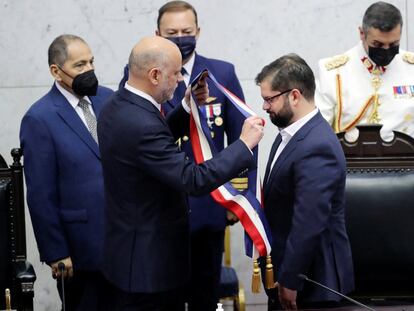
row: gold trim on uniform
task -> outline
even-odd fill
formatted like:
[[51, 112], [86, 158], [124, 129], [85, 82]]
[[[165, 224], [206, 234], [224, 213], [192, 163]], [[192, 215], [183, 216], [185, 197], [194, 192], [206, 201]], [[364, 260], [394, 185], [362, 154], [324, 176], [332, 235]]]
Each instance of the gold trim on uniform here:
[[328, 71], [339, 67], [347, 63], [349, 59], [350, 58], [346, 55], [344, 54], [342, 55], [338, 55], [333, 57], [328, 61], [325, 63], [325, 67]]
[[209, 103], [214, 101], [215, 99], [216, 101], [216, 97], [209, 97], [206, 99], [206, 103], [209, 104]]
[[213, 131], [209, 132], [211, 133], [211, 137], [214, 138], [215, 137], [215, 133]]
[[408, 52], [407, 52], [403, 54], [402, 59], [406, 62], [410, 64], [414, 64], [414, 53]]

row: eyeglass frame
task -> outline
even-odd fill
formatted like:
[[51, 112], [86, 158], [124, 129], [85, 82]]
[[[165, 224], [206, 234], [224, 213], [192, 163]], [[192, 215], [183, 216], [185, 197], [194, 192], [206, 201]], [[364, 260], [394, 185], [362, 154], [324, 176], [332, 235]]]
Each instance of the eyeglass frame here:
[[280, 96], [292, 91], [293, 90], [295, 89], [289, 89], [287, 90], [286, 90], [276, 95], [270, 97], [264, 98], [263, 97], [264, 102], [265, 102], [270, 105], [272, 104], [274, 99]]

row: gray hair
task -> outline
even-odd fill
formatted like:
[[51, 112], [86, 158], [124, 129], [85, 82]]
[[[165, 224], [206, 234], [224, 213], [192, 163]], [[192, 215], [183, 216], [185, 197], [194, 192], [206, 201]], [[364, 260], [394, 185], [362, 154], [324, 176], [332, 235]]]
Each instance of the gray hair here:
[[74, 41], [80, 41], [86, 44], [86, 43], [83, 39], [78, 36], [69, 34], [63, 34], [54, 39], [54, 40], [49, 47], [48, 52], [48, 62], [49, 66], [53, 64], [55, 64], [59, 66], [63, 66], [68, 57], [68, 53], [67, 48], [69, 44], [70, 43]]

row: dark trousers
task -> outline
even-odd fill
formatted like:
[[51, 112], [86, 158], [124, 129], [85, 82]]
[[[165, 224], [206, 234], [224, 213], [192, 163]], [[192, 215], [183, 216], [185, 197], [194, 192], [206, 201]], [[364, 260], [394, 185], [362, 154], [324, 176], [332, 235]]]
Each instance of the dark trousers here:
[[[64, 279], [65, 309], [67, 311], [100, 310], [98, 302], [100, 293], [102, 289], [104, 278], [100, 272], [92, 271], [83, 271], [75, 270], [72, 279]], [[57, 279], [57, 286], [59, 295], [63, 303], [63, 296], [61, 279]], [[63, 304], [61, 309], [63, 310]]]
[[184, 310], [184, 294], [185, 288], [179, 288], [163, 292], [149, 293], [127, 293], [106, 281], [105, 290], [101, 296], [101, 302], [100, 311], [180, 311]]
[[191, 279], [189, 288], [187, 291], [188, 311], [215, 311], [217, 307], [218, 295], [218, 290], [220, 282], [220, 276], [224, 244], [224, 231], [211, 232], [205, 231], [199, 231], [191, 233]]

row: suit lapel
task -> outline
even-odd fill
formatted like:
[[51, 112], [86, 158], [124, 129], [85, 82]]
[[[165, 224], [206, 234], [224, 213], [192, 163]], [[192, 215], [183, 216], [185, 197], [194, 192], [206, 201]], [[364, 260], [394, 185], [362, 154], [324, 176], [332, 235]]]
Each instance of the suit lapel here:
[[[265, 197], [267, 196], [268, 190], [279, 169], [283, 166], [284, 162], [288, 159], [290, 154], [295, 150], [297, 146], [305, 137], [313, 127], [321, 121], [322, 117], [319, 111], [315, 116], [310, 119], [303, 127], [299, 129], [291, 139], [282, 152], [279, 156], [273, 167], [267, 180], [265, 178]], [[273, 156], [269, 161], [273, 160]]]
[[272, 163], [276, 152], [282, 140], [282, 138], [280, 134], [278, 134], [272, 146], [271, 150], [267, 164], [264, 178], [264, 182], [266, 185], [270, 171], [271, 163]]
[[79, 137], [95, 154], [100, 159], [100, 155], [98, 145], [95, 141], [82, 121], [76, 112], [66, 99], [59, 91], [54, 84], [53, 89], [53, 100], [56, 106], [56, 110], [59, 115], [64, 121]]

